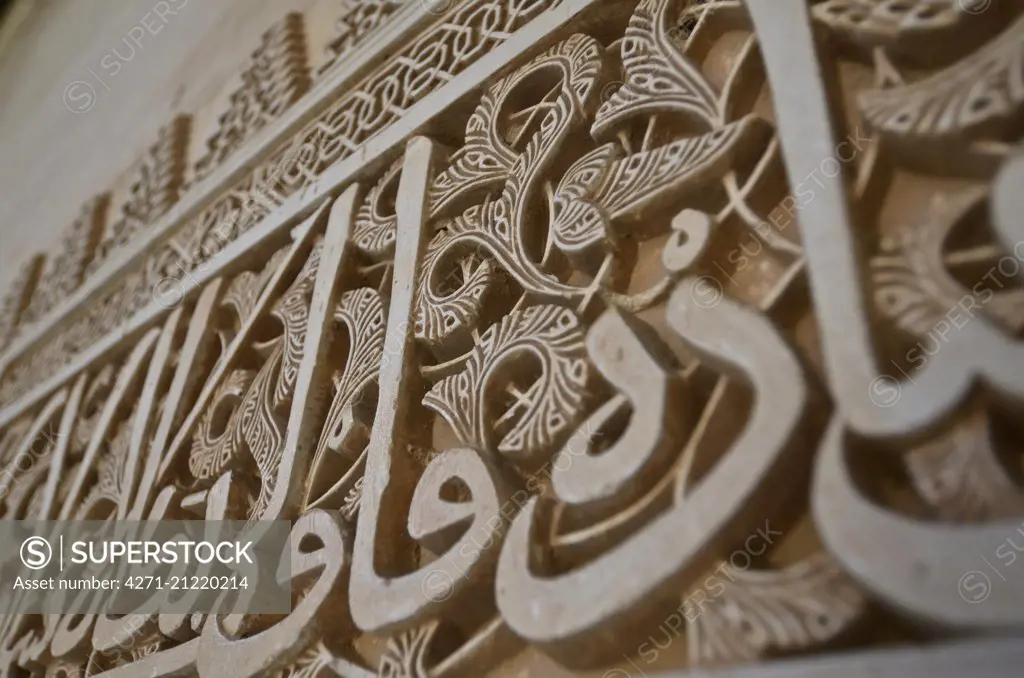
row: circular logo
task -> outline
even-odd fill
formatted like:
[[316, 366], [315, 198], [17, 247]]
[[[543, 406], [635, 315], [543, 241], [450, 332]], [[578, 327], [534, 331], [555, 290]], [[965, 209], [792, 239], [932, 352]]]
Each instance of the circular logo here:
[[30, 569], [37, 570], [44, 568], [52, 560], [52, 549], [48, 541], [41, 537], [36, 536], [27, 538], [22, 544], [20, 551], [20, 556], [24, 565]]
[[422, 591], [427, 598], [433, 602], [438, 603], [445, 601], [454, 593], [455, 583], [453, 577], [448, 573], [442, 570], [431, 570], [424, 578], [422, 584]]
[[968, 571], [960, 578], [958, 587], [960, 594], [964, 601], [973, 604], [978, 604], [984, 602], [989, 596], [991, 592], [991, 581], [987, 575], [979, 571]]
[[705, 309], [711, 308], [717, 305], [722, 299], [724, 295], [724, 291], [721, 284], [712, 276], [702, 276], [696, 280], [690, 289], [690, 295], [693, 302], [699, 307]]
[[972, 14], [979, 14], [987, 10], [991, 4], [991, 0], [960, 0], [960, 7], [966, 12]]
[[63, 99], [65, 107], [70, 111], [74, 113], [85, 113], [92, 109], [96, 99], [96, 92], [94, 87], [89, 83], [82, 80], [77, 80], [68, 84], [64, 92]]
[[887, 375], [883, 375], [875, 378], [869, 385], [869, 398], [875, 405], [881, 408], [888, 408], [893, 406], [899, 401], [901, 394], [901, 386], [898, 380], [891, 376]]
[[154, 301], [163, 309], [172, 309], [179, 305], [184, 298], [185, 294], [184, 286], [180, 280], [167, 276], [160, 280], [154, 285], [153, 292]]
[[421, 3], [424, 9], [430, 14], [437, 16], [444, 14], [453, 6], [453, 0], [421, 0]]

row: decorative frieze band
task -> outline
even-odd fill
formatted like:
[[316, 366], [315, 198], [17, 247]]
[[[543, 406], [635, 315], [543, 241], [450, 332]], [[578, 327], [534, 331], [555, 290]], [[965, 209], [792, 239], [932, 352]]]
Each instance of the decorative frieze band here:
[[[115, 279], [105, 281], [106, 293], [99, 292], [74, 309], [61, 328], [50, 331], [48, 337], [34, 336], [31, 346], [4, 356], [5, 365], [0, 377], [0, 404], [7, 405], [73, 361], [77, 355], [153, 301], [167, 305], [185, 279], [292, 194], [315, 183], [325, 169], [350, 156], [365, 140], [398, 121], [413, 104], [444, 84], [542, 12], [556, 4], [553, 0], [521, 0], [511, 3], [477, 0], [466, 2], [441, 17], [420, 7], [420, 15], [434, 22], [410, 44], [322, 112], [291, 139], [285, 139], [265, 159], [196, 216], [161, 231], [171, 241], [161, 246], [151, 240], [152, 250], [142, 256], [146, 259], [120, 271]], [[264, 45], [253, 57], [258, 62], [267, 61], [272, 55], [285, 61], [280, 67], [289, 81], [295, 80], [292, 53], [298, 47], [294, 15], [264, 36]], [[230, 116], [222, 120], [223, 139], [240, 137], [242, 131], [251, 135], [256, 128], [231, 132]], [[256, 64], [248, 73], [251, 84], [261, 72]], [[210, 161], [203, 160], [196, 167], [201, 173]], [[280, 116], [281, 104], [272, 109]], [[243, 99], [246, 86], [237, 95]], [[216, 148], [228, 147], [211, 141]], [[31, 313], [32, 320], [43, 314]]]
[[32, 295], [39, 284], [46, 258], [42, 255], [35, 255], [22, 266], [0, 305], [0, 353], [4, 350], [11, 340], [32, 300]]
[[64, 237], [58, 248], [59, 254], [46, 261], [44, 271], [32, 293], [30, 302], [21, 317], [21, 322], [34, 322], [46, 315], [81, 285], [95, 257], [104, 233], [109, 194], [103, 194], [89, 200], [81, 207], [78, 217], [66, 230]]
[[[390, 18], [397, 51], [385, 64], [357, 63], [341, 87], [344, 57], [306, 95], [254, 134], [263, 151], [241, 144], [195, 187], [212, 198], [176, 206], [124, 246], [137, 255], [100, 264], [111, 284], [79, 287], [82, 312], [68, 312], [35, 351], [19, 345], [0, 385], [10, 390], [0, 421], [0, 517], [290, 520], [291, 547], [269, 566], [295, 595], [288, 615], [21, 615], [0, 625], [0, 672], [140, 678], [477, 678], [800, 677], [946, 678], [1019, 675], [1024, 627], [1022, 440], [1024, 357], [1014, 312], [1024, 284], [1019, 251], [1024, 240], [1024, 98], [1019, 97], [1024, 7], [967, 5], [861, 0], [641, 0], [637, 2], [467, 0], [421, 25], [398, 9]], [[48, 276], [36, 263], [3, 313], [15, 319], [31, 305], [30, 281]], [[952, 22], [973, 37], [965, 53], [942, 51]]]
[[226, 158], [255, 134], [297, 101], [309, 90], [312, 80], [307, 60], [307, 48], [304, 32], [303, 15], [291, 11], [263, 35], [261, 45], [251, 56], [251, 66], [241, 73], [240, 85], [230, 96], [228, 110], [220, 116], [218, 129], [206, 142], [207, 152], [195, 163], [194, 180], [202, 180], [214, 169], [222, 164]]

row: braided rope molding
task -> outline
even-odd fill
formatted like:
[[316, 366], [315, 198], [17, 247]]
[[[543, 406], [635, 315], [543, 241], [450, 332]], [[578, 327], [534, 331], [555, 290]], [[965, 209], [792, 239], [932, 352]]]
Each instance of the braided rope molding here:
[[114, 286], [123, 272], [164, 241], [186, 222], [196, 216], [219, 196], [249, 175], [254, 167], [266, 159], [284, 143], [301, 131], [334, 100], [366, 75], [379, 60], [437, 17], [431, 14], [417, 1], [405, 5], [366, 39], [365, 49], [354, 50], [332, 65], [331, 72], [318, 80], [302, 99], [259, 132], [201, 181], [191, 186], [167, 212], [144, 232], [104, 261], [78, 288], [59, 303], [37, 323], [24, 328], [10, 343], [0, 361], [0, 375], [4, 375], [6, 367], [25, 354], [62, 324], [86, 307], [88, 302]]
[[[233, 240], [207, 262], [181, 279], [181, 296], [188, 298], [244, 255], [311, 214], [325, 197], [338, 194], [348, 183], [371, 175], [400, 154], [405, 141], [440, 115], [453, 103], [478, 89], [517, 60], [543, 46], [598, 0], [565, 0], [542, 12], [448, 81], [408, 108], [404, 115], [374, 135], [353, 152], [323, 170], [314, 181], [289, 196], [251, 228]], [[296, 136], [301, 137], [310, 125], [369, 65], [380, 59], [380, 50], [361, 55], [357, 49], [350, 63], [339, 64], [334, 75], [314, 87], [308, 95], [186, 195], [146, 233], [108, 261], [38, 327], [14, 341], [0, 364], [0, 386], [11, 376], [11, 368], [65, 324], [83, 315], [104, 293], [114, 289], [133, 266], [142, 262], [150, 251], [165, 242], [208, 205], [208, 199], [223, 193], [238, 177], [246, 177], [256, 160], [271, 157]], [[153, 300], [123, 323], [88, 346], [50, 376], [40, 380], [8, 402], [0, 404], [0, 428], [7, 425], [88, 366], [111, 356], [169, 311], [167, 305]], [[421, 28], [420, 22], [433, 18], [438, 25], [444, 25], [449, 15], [440, 19], [413, 2], [413, 9], [401, 13], [385, 28], [389, 40], [379, 39], [381, 45], [401, 44], [404, 38]], [[458, 7], [481, 1], [469, 0]]]

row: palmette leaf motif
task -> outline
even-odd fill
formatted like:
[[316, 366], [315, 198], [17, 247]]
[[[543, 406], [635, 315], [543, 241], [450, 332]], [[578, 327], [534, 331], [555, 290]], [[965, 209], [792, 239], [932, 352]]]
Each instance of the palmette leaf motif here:
[[[259, 517], [272, 496], [283, 449], [287, 416], [284, 410], [293, 394], [305, 341], [310, 299], [323, 244], [317, 242], [291, 285], [272, 306], [270, 314], [280, 321], [283, 332], [255, 347], [267, 356], [259, 371], [235, 369], [219, 387], [216, 399], [205, 413], [193, 440], [188, 464], [195, 478], [207, 484], [229, 467], [257, 471], [262, 481], [259, 494], [250, 510], [250, 517]], [[239, 311], [250, 312], [271, 273], [283, 259], [276, 255], [261, 276], [244, 273], [238, 278], [245, 284], [230, 289], [225, 301]]]
[[726, 173], [737, 145], [751, 142], [758, 130], [767, 132], [766, 126], [756, 118], [749, 117], [697, 137], [681, 139], [652, 149], [626, 155], [614, 144], [605, 144], [576, 162], [560, 180], [553, 203], [555, 217], [552, 227], [554, 243], [569, 255], [576, 254], [604, 241], [614, 241], [631, 230], [621, 227], [617, 238], [611, 223], [628, 215], [632, 221], [640, 220], [662, 204], [683, 194], [696, 194]]
[[893, 44], [915, 32], [935, 32], [955, 27], [968, 13], [973, 0], [829, 0], [815, 6], [813, 10], [816, 19], [834, 28], [856, 36], [860, 40], [881, 44]]
[[[324, 478], [325, 468], [339, 468], [329, 463], [341, 456], [349, 468], [362, 451], [370, 424], [360, 420], [361, 414], [357, 409], [365, 411], [371, 409], [372, 401], [362, 402], [377, 378], [384, 355], [386, 321], [384, 308], [380, 295], [376, 290], [364, 287], [344, 293], [335, 310], [334, 320], [344, 326], [348, 340], [348, 349], [343, 369], [332, 376], [333, 394], [310, 468], [309, 501], [316, 501], [320, 488], [330, 487], [338, 478]], [[351, 520], [358, 509], [360, 478], [343, 499], [342, 513]]]
[[430, 193], [432, 214], [441, 213], [464, 194], [470, 191], [499, 186], [511, 176], [518, 155], [505, 139], [499, 126], [499, 111], [502, 101], [517, 84], [515, 78], [509, 78], [483, 94], [479, 105], [470, 118], [467, 127], [463, 145], [455, 151], [448, 167], [436, 176], [431, 186]]
[[704, 596], [698, 609], [689, 611], [694, 618], [688, 638], [692, 664], [708, 665], [741, 660], [754, 661], [769, 651], [792, 651], [810, 647], [834, 639], [862, 617], [867, 602], [865, 597], [829, 555], [819, 553], [788, 567], [773, 571], [759, 571], [726, 566], [718, 581], [725, 587], [719, 596]]
[[941, 519], [959, 522], [975, 522], [1004, 516], [1011, 517], [1024, 514], [1024, 494], [1001, 464], [996, 451], [991, 419], [984, 410], [976, 407], [944, 437], [917, 447], [907, 455], [907, 470], [921, 498], [927, 502]]
[[378, 678], [429, 678], [430, 673], [426, 665], [426, 661], [434, 635], [437, 629], [435, 623], [430, 623], [421, 627], [405, 631], [388, 640], [384, 654], [381, 660], [378, 672]]
[[91, 514], [97, 504], [104, 503], [115, 508], [120, 501], [123, 490], [124, 468], [127, 460], [129, 443], [131, 435], [131, 415], [126, 422], [120, 426], [110, 443], [108, 448], [102, 455], [97, 464], [97, 480], [83, 500], [79, 512], [80, 519], [84, 519]]
[[213, 399], [213, 405], [207, 409], [199, 423], [198, 431], [192, 445], [192, 451], [189, 457], [189, 470], [196, 479], [209, 480], [218, 477], [231, 463], [233, 450], [241, 444], [240, 433], [236, 427], [229, 427], [221, 433], [214, 429], [214, 418], [225, 407], [230, 411], [238, 407], [241, 400], [247, 392], [254, 376], [252, 370], [234, 370], [221, 384]]
[[336, 401], [347, 405], [359, 397], [361, 391], [376, 378], [380, 363], [383, 357], [385, 324], [385, 313], [381, 297], [375, 290], [366, 287], [344, 293], [334, 316], [346, 325], [350, 338], [350, 348], [343, 374], [335, 380]]
[[[434, 181], [430, 193], [432, 214], [439, 214], [486, 188], [488, 192], [481, 200], [452, 217], [438, 219], [438, 232], [428, 245], [420, 275], [414, 320], [417, 338], [433, 346], [464, 334], [479, 320], [486, 297], [498, 287], [498, 269], [528, 291], [546, 299], [581, 299], [588, 293], [557, 278], [532, 257], [528, 245], [538, 237], [542, 224], [530, 216], [542, 194], [541, 176], [560, 160], [558, 153], [571, 133], [584, 129], [587, 108], [595, 104], [602, 67], [600, 43], [585, 34], [575, 34], [546, 51], [531, 62], [495, 83], [467, 126], [467, 136], [478, 149], [468, 156], [456, 153], [451, 166]], [[558, 85], [534, 96], [541, 101], [525, 105], [514, 100], [515, 93], [540, 69], [558, 74]], [[509, 119], [525, 120], [504, 131], [518, 140], [521, 149], [513, 157], [510, 146], [493, 123], [494, 107], [523, 108], [509, 113]], [[460, 277], [450, 269], [457, 264], [463, 269], [460, 284], [445, 284]]]
[[693, 0], [641, 0], [630, 20], [622, 44], [622, 59], [627, 81], [599, 108], [592, 130], [596, 136], [603, 136], [627, 118], [669, 110], [676, 111], [697, 121], [709, 128], [722, 121], [718, 94], [697, 67], [683, 55], [670, 30], [673, 13], [671, 9], [690, 4]]
[[[465, 444], [504, 455], [516, 461], [528, 461], [553, 452], [560, 438], [566, 435], [582, 416], [591, 369], [586, 357], [583, 328], [579, 320], [571, 310], [555, 306], [534, 306], [511, 314], [482, 334], [480, 343], [470, 354], [461, 372], [443, 379], [433, 386], [423, 399], [423, 404], [443, 416]], [[539, 375], [504, 413], [491, 403], [495, 393], [503, 389], [506, 381], [529, 369], [531, 362], [539, 365]], [[495, 440], [495, 430], [499, 422], [509, 416], [513, 423]]]
[[259, 296], [287, 253], [280, 249], [273, 254], [265, 266], [259, 272], [244, 271], [233, 278], [225, 292], [222, 304], [232, 309], [238, 322], [243, 322], [250, 316]]
[[[428, 343], [437, 343], [450, 336], [466, 332], [473, 326], [480, 315], [489, 293], [492, 292], [499, 275], [492, 258], [474, 252], [466, 256], [458, 262], [459, 272], [457, 290], [437, 289], [425, 275], [420, 289], [415, 324], [417, 336]], [[445, 229], [439, 232], [431, 242], [424, 259], [424, 269], [440, 268], [442, 262], [448, 255], [450, 243], [455, 243], [460, 234], [476, 230], [484, 212], [484, 207], [473, 207], [457, 218], [450, 221]]]
[[293, 664], [277, 672], [274, 678], [318, 678], [329, 664], [332, 656], [331, 652], [323, 646], [323, 642], [315, 642], [305, 649]]
[[1009, 284], [994, 285], [981, 280], [967, 289], [954, 277], [945, 263], [947, 242], [951, 240], [951, 232], [979, 202], [980, 197], [976, 193], [947, 202], [947, 211], [928, 215], [927, 223], [904, 226], [881, 242], [879, 252], [870, 261], [870, 271], [875, 288], [875, 299], [879, 310], [921, 341], [919, 352], [931, 352], [937, 339], [934, 335], [943, 322], [948, 322], [947, 315], [961, 303], [973, 303], [980, 313], [1012, 334], [1024, 327], [1024, 290]]
[[1011, 24], [996, 38], [968, 57], [919, 81], [898, 88], [866, 91], [859, 94], [859, 108], [866, 122], [880, 134], [901, 139], [924, 141], [934, 144], [962, 142], [964, 137], [971, 139], [980, 137], [1001, 138], [1012, 130], [1016, 116], [1024, 103], [1024, 16]]
[[360, 250], [373, 259], [378, 260], [388, 257], [392, 257], [397, 236], [397, 219], [393, 205], [386, 205], [384, 198], [389, 189], [394, 189], [400, 173], [403, 158], [398, 158], [384, 174], [378, 183], [372, 187], [360, 207], [354, 226], [353, 240]]

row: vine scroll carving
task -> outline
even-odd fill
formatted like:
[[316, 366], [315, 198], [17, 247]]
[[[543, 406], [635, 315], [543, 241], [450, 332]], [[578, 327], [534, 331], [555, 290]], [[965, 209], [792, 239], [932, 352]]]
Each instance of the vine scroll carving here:
[[[332, 40], [314, 60], [302, 13], [289, 13], [267, 31], [214, 130], [194, 130], [184, 114], [165, 127], [139, 167], [128, 198], [107, 230], [106, 193], [85, 205], [58, 257], [26, 264], [0, 309], [0, 457], [3, 518], [176, 518], [292, 521], [292, 548], [280, 555], [294, 604], [288, 615], [6, 615], [0, 625], [0, 673], [13, 676], [226, 676], [442, 678], [717, 676], [1017, 676], [1024, 659], [1023, 411], [1024, 243], [1024, 8], [1017, 3], [952, 0], [704, 0], [452, 2], [413, 8], [399, 1], [344, 2]], [[338, 92], [322, 86], [399, 21], [411, 38]], [[172, 205], [212, 182], [255, 138], [268, 150], [209, 202], [181, 216]], [[191, 278], [170, 304], [157, 288], [176, 266]], [[164, 220], [173, 225], [135, 256], [117, 259]], [[56, 313], [37, 347], [22, 338]], [[187, 158], [189, 134], [206, 141], [199, 159]], [[302, 124], [276, 122], [307, 105]]]

